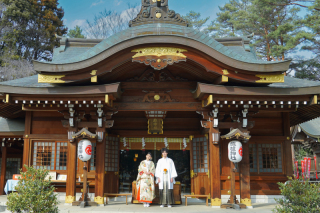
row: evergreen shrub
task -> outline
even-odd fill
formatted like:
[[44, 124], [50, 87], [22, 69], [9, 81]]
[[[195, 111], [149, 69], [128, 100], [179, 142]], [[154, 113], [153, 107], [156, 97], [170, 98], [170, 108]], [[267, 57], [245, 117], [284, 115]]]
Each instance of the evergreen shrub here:
[[320, 213], [320, 184], [316, 184], [300, 179], [296, 179], [285, 183], [278, 183], [280, 187], [281, 193], [284, 197], [280, 199], [275, 199], [278, 204], [272, 212], [279, 213]]
[[49, 171], [45, 169], [37, 169], [24, 165], [27, 170], [26, 172], [21, 172], [21, 177], [19, 182], [15, 189], [18, 192], [14, 192], [8, 195], [7, 200], [7, 210], [18, 213], [30, 212], [35, 213], [58, 213], [58, 208], [57, 206], [58, 202], [57, 197], [54, 193], [55, 188], [51, 184], [51, 177], [49, 180], [45, 180], [46, 176], [48, 175]]

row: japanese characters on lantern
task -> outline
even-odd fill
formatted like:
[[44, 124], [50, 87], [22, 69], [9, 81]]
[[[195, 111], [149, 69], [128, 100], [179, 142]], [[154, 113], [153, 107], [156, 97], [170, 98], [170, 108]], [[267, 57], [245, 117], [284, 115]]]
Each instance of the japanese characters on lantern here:
[[242, 159], [242, 146], [241, 142], [237, 141], [231, 141], [230, 143], [229, 141], [228, 148], [228, 156], [230, 161], [236, 163], [240, 162]]

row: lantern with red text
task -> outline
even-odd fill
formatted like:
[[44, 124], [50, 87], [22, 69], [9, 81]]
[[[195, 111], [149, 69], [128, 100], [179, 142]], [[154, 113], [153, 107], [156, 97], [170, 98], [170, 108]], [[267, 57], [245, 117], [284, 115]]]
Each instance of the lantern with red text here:
[[229, 141], [228, 148], [228, 157], [231, 162], [237, 163], [241, 161], [242, 159], [242, 146], [241, 142], [237, 141], [231, 141], [230, 143]]
[[92, 151], [92, 144], [89, 140], [83, 139], [85, 140], [81, 140], [78, 145], [78, 158], [82, 161], [87, 161], [91, 159]]

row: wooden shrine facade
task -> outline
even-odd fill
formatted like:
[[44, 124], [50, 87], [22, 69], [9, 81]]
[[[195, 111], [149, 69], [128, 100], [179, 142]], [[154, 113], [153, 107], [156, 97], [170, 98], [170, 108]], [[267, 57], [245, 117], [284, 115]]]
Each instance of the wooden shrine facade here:
[[[57, 187], [57, 191], [66, 192], [66, 204], [75, 201], [78, 180], [81, 175], [82, 162], [77, 161], [77, 144], [79, 139], [73, 136], [81, 130], [80, 135], [96, 135], [91, 140], [93, 144], [93, 157], [88, 167], [91, 193], [94, 189], [96, 203], [103, 203], [103, 193], [117, 192], [119, 181], [119, 150], [130, 149], [143, 150], [142, 137], [146, 138], [145, 149], [158, 150], [164, 147], [163, 139], [168, 138], [169, 150], [190, 150], [191, 182], [192, 194], [210, 194], [212, 206], [221, 206], [221, 195], [228, 195], [230, 190], [230, 166], [227, 149], [229, 139], [221, 139], [220, 135], [226, 135], [234, 128], [250, 134], [251, 138], [243, 145], [243, 159], [239, 165], [239, 171], [236, 175], [236, 194], [240, 194], [241, 202], [251, 207], [251, 195], [276, 195], [280, 193], [277, 183], [286, 181], [293, 174], [289, 127], [320, 116], [318, 97], [320, 90], [319, 85], [289, 85], [292, 79], [283, 75], [289, 67], [290, 61], [276, 62], [266, 62], [258, 60], [249, 44], [249, 38], [229, 38], [216, 40], [189, 27], [180, 16], [168, 8], [168, 0], [163, 0], [160, 5], [156, 2], [143, 1], [141, 13], [130, 24], [131, 28], [104, 40], [76, 39], [60, 38], [60, 47], [55, 49], [53, 62], [33, 62], [38, 75], [12, 81], [0, 83], [1, 109], [0, 116], [8, 119], [23, 118], [24, 122], [23, 143], [13, 143], [21, 153], [22, 165], [32, 165], [37, 168], [44, 167], [61, 175], [67, 175], [66, 186]], [[11, 143], [7, 142], [15, 134], [9, 131], [0, 134], [4, 140], [1, 157], [5, 159]], [[4, 187], [5, 179], [2, 172], [6, 161], [2, 161], [0, 187]]]

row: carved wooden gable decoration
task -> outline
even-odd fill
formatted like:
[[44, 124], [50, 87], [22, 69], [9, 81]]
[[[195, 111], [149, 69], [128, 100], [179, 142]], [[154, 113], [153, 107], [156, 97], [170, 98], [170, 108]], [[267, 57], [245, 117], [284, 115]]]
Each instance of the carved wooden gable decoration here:
[[182, 53], [188, 51], [183, 49], [178, 48], [166, 47], [147, 47], [149, 48], [144, 48], [132, 50], [132, 52], [136, 52], [136, 54], [131, 58], [133, 58], [132, 62], [138, 62], [143, 63], [147, 65], [149, 65], [156, 70], [161, 70], [165, 68], [169, 65], [183, 61], [186, 62], [186, 58], [188, 58]]

